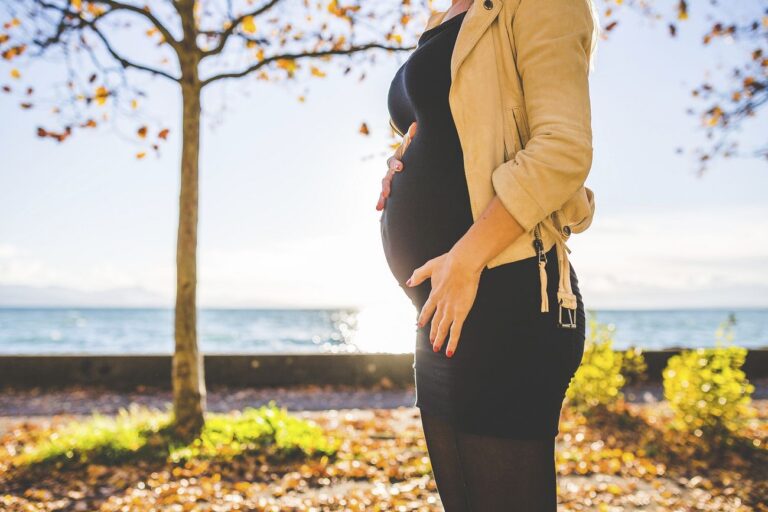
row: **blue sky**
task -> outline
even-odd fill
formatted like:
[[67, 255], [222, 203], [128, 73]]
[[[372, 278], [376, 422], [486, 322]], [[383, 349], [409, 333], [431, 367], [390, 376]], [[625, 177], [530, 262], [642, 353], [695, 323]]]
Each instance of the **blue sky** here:
[[[362, 83], [329, 67], [329, 77], [290, 85], [264, 83], [253, 79], [216, 86], [204, 96], [205, 120], [201, 160], [199, 294], [201, 306], [243, 307], [256, 306], [363, 306], [385, 302], [402, 306], [409, 303], [390, 275], [381, 250], [376, 202], [390, 144], [386, 95], [392, 75], [406, 57], [381, 55]], [[704, 51], [700, 43], [704, 22], [695, 12], [676, 40], [668, 37], [664, 26], [628, 12], [609, 41], [601, 41], [591, 84], [595, 157], [588, 184], [596, 193], [597, 212], [592, 227], [569, 242], [587, 308], [733, 307], [768, 306], [768, 232], [762, 224], [767, 215], [768, 163], [756, 160], [717, 160], [704, 177], [697, 177], [693, 157], [676, 154], [676, 147], [693, 148], [704, 139], [697, 118], [684, 112], [699, 105], [690, 98], [690, 90], [720, 65], [742, 55], [735, 44], [722, 44]], [[87, 293], [120, 289], [134, 290], [148, 304], [173, 305], [179, 150], [179, 99], [174, 86], [152, 79], [143, 111], [172, 129], [160, 156], [137, 161], [133, 156], [138, 149], [129, 138], [108, 128], [77, 135], [62, 145], [35, 137], [35, 128], [50, 119], [44, 111], [21, 111], [9, 96], [0, 97], [0, 290], [19, 290], [10, 286], [58, 287]], [[741, 139], [747, 147], [764, 143], [765, 115], [746, 126]], [[25, 70], [23, 80], [50, 81], [61, 70], [53, 62]], [[370, 138], [356, 131], [363, 120], [372, 128]], [[0, 66], [1, 82], [8, 82], [9, 66]]]

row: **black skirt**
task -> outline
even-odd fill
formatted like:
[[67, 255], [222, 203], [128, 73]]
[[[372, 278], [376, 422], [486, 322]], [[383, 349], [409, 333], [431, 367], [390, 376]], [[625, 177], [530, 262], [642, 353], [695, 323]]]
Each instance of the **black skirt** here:
[[[549, 313], [540, 312], [540, 284], [536, 258], [532, 257], [483, 270], [475, 301], [464, 324], [456, 353], [449, 359], [445, 354], [446, 340], [440, 353], [433, 352], [429, 339], [431, 322], [417, 330], [414, 363], [416, 404], [424, 413], [440, 416], [467, 432], [513, 438], [545, 438], [557, 435], [560, 411], [567, 387], [579, 364], [584, 350], [585, 328], [584, 308], [574, 267], [570, 266], [572, 291], [577, 296], [576, 329], [558, 327], [556, 295], [559, 276], [555, 246], [547, 254]], [[413, 288], [404, 284], [415, 269], [430, 259], [445, 253], [466, 233], [473, 223], [465, 174], [462, 149], [448, 102], [451, 54], [464, 16], [464, 12], [423, 33], [416, 49], [395, 74], [389, 90], [388, 103], [391, 118], [401, 132], [405, 132], [414, 120], [418, 123], [417, 133], [402, 158], [404, 169], [393, 177], [391, 192], [381, 216], [381, 234], [384, 252], [392, 273], [415, 307], [414, 321], [429, 296], [431, 284], [430, 279]]]

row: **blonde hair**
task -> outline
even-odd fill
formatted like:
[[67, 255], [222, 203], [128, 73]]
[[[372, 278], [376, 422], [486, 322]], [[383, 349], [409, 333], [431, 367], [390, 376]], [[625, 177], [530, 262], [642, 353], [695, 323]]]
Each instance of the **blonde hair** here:
[[593, 32], [591, 38], [591, 42], [589, 56], [589, 70], [590, 72], [594, 71], [595, 63], [595, 56], [597, 49], [597, 43], [601, 33], [600, 22], [597, 9], [594, 0], [585, 0], [587, 3], [591, 13], [593, 21]]

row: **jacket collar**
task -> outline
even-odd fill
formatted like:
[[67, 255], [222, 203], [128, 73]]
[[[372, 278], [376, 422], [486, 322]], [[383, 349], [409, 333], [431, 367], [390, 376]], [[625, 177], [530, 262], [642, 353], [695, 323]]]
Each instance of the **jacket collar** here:
[[[476, 44], [482, 35], [498, 15], [502, 7], [503, 0], [474, 0], [467, 11], [458, 34], [451, 60], [451, 78], [454, 82], [459, 68]], [[445, 17], [447, 11], [437, 12], [430, 18], [427, 29], [437, 26]]]

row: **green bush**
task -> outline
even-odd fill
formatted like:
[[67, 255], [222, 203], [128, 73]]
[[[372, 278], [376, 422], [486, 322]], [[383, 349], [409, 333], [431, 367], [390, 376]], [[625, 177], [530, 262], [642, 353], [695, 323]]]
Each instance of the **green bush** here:
[[720, 340], [724, 338], [730, 342], [733, 336], [727, 326], [718, 328], [718, 345], [714, 348], [687, 350], [671, 358], [663, 372], [664, 395], [673, 410], [675, 417], [673, 428], [690, 432], [697, 436], [714, 441], [727, 439], [730, 435], [739, 429], [747, 419], [753, 416], [754, 412], [750, 406], [754, 386], [749, 381], [741, 368], [746, 358], [747, 349], [736, 346], [727, 346]]
[[165, 460], [176, 462], [192, 459], [226, 459], [243, 454], [256, 453], [279, 459], [334, 454], [338, 446], [338, 440], [328, 438], [318, 425], [291, 415], [271, 402], [269, 405], [226, 414], [207, 413], [205, 426], [200, 436], [190, 443], [182, 443], [175, 439], [170, 428], [171, 414], [134, 406], [122, 410], [114, 417], [96, 414], [87, 419], [74, 421], [54, 430], [36, 443], [26, 447], [13, 461], [18, 466], [42, 463], [77, 463], [81, 462], [109, 464], [139, 459], [148, 460]]
[[569, 404], [581, 412], [588, 412], [592, 407], [608, 407], [622, 397], [621, 389], [624, 384], [625, 380], [621, 372], [623, 354], [612, 349], [614, 326], [598, 322], [593, 312], [589, 317], [588, 334], [585, 345], [584, 355], [580, 366], [572, 380], [566, 395]]

